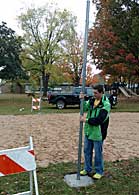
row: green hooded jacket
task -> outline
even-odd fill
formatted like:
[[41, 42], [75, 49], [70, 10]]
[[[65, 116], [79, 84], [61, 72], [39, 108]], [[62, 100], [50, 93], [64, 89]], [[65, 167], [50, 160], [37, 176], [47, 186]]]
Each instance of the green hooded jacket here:
[[[87, 115], [85, 124], [84, 129], [84, 134], [89, 137], [88, 138], [88, 139], [96, 141], [100, 141], [102, 140], [101, 125], [103, 123], [109, 118], [110, 110], [110, 103], [108, 98], [104, 95], [103, 95], [101, 100], [97, 107], [94, 107], [94, 99], [88, 100], [89, 101], [84, 101], [84, 111], [87, 111]], [[89, 119], [94, 119], [97, 123], [93, 125], [90, 125], [88, 122]], [[105, 118], [104, 118], [100, 116], [104, 111], [106, 116]], [[103, 121], [100, 121], [101, 118], [103, 118]], [[98, 119], [99, 117], [99, 121]]]

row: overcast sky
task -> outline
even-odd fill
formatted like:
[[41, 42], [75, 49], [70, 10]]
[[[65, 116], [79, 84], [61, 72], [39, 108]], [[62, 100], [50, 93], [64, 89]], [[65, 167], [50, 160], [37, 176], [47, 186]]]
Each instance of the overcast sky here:
[[[17, 22], [16, 17], [21, 14], [21, 11], [25, 8], [30, 7], [31, 3], [32, 4], [36, 6], [42, 6], [46, 4], [47, 2], [51, 2], [52, 0], [0, 0], [0, 24], [2, 20], [3, 21], [6, 22], [8, 27], [9, 27], [16, 31], [17, 34], [22, 35], [22, 34]], [[86, 8], [86, 4], [87, 0], [53, 0], [54, 3], [55, 1], [61, 9], [63, 9], [65, 8], [73, 13], [76, 17], [77, 15], [78, 27], [77, 29], [80, 34], [84, 35], [85, 27]], [[95, 19], [94, 12], [95, 14], [95, 7], [96, 6], [92, 5], [92, 0], [90, 0], [90, 13], [89, 24], [90, 28], [92, 26]], [[94, 65], [93, 68], [93, 72], [96, 72], [96, 69]]]
[[[8, 27], [10, 27], [16, 31], [17, 33], [21, 33], [20, 32], [16, 19], [17, 15], [20, 15], [22, 9], [26, 7], [28, 7], [32, 4], [39, 6], [45, 5], [46, 3], [52, 1], [50, 0], [0, 0], [0, 24], [1, 22], [1, 21], [5, 21], [7, 23]], [[86, 1], [88, 0], [52, 0], [57, 3], [58, 3], [59, 7], [63, 9], [64, 8], [65, 8], [73, 12], [73, 14], [77, 16], [78, 22], [78, 31], [84, 33], [85, 24], [86, 8]], [[91, 2], [90, 5], [90, 27], [94, 21], [94, 7]], [[89, 1], [92, 2], [91, 0]]]

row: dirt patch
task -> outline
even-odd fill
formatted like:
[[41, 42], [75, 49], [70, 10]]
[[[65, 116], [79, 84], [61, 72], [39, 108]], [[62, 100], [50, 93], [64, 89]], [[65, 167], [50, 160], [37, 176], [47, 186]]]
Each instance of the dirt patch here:
[[[36, 115], [14, 116], [10, 115], [0, 116], [0, 124], [1, 122], [0, 131], [0, 150], [28, 145], [29, 136], [33, 136], [34, 145], [36, 156], [37, 164], [40, 166], [46, 166], [50, 163], [64, 162], [73, 161], [73, 162], [77, 161], [78, 155], [79, 124], [79, 114], [48, 114], [44, 115], [40, 114]], [[139, 113], [111, 113], [109, 130], [107, 139], [104, 145], [104, 159], [108, 161], [112, 161], [116, 160], [125, 159], [137, 156], [139, 157]], [[82, 156], [82, 162], [83, 160], [83, 154]]]

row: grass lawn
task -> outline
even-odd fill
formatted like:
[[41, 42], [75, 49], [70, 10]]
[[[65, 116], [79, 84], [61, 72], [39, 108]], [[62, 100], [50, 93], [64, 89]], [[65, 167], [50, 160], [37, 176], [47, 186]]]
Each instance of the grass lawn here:
[[[39, 189], [40, 195], [89, 195], [87, 194], [94, 195], [139, 195], [139, 158], [134, 158], [136, 159], [125, 160], [113, 162], [109, 162], [105, 163], [105, 176], [101, 180], [97, 181], [92, 185], [88, 187], [78, 188], [72, 188], [67, 185], [64, 181], [64, 175], [72, 172], [76, 172], [76, 164], [71, 163], [67, 163], [51, 164], [46, 168], [38, 168], [37, 171]], [[28, 175], [26, 174], [21, 174], [19, 175], [14, 175], [0, 178], [0, 194], [11, 194], [25, 191], [29, 190]]]
[[[31, 97], [26, 96], [28, 95], [12, 94], [0, 94], [0, 114], [4, 115], [9, 114], [19, 115], [24, 114], [31, 114]], [[139, 100], [137, 101], [130, 99], [128, 99], [124, 101], [119, 100], [117, 105], [116, 108], [112, 109], [112, 112], [139, 112]], [[66, 108], [62, 110], [60, 110], [56, 109], [55, 105], [51, 105], [46, 101], [42, 101], [42, 104], [41, 113], [45, 114], [50, 113], [72, 113], [79, 112], [79, 107], [77, 106], [69, 106]], [[37, 111], [33, 111], [32, 114], [36, 114], [39, 112]], [[22, 108], [24, 108], [23, 112], [19, 110]]]

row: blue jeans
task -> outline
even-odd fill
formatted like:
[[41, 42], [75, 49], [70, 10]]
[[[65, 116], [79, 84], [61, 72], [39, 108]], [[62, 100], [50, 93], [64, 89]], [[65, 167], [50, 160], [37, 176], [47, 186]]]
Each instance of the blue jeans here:
[[104, 166], [103, 159], [103, 141], [97, 141], [89, 140], [87, 136], [85, 136], [84, 141], [84, 156], [85, 160], [84, 165], [84, 169], [88, 172], [92, 172], [92, 165], [93, 149], [95, 153], [94, 160], [94, 164], [95, 172], [100, 174], [103, 175], [103, 170]]

